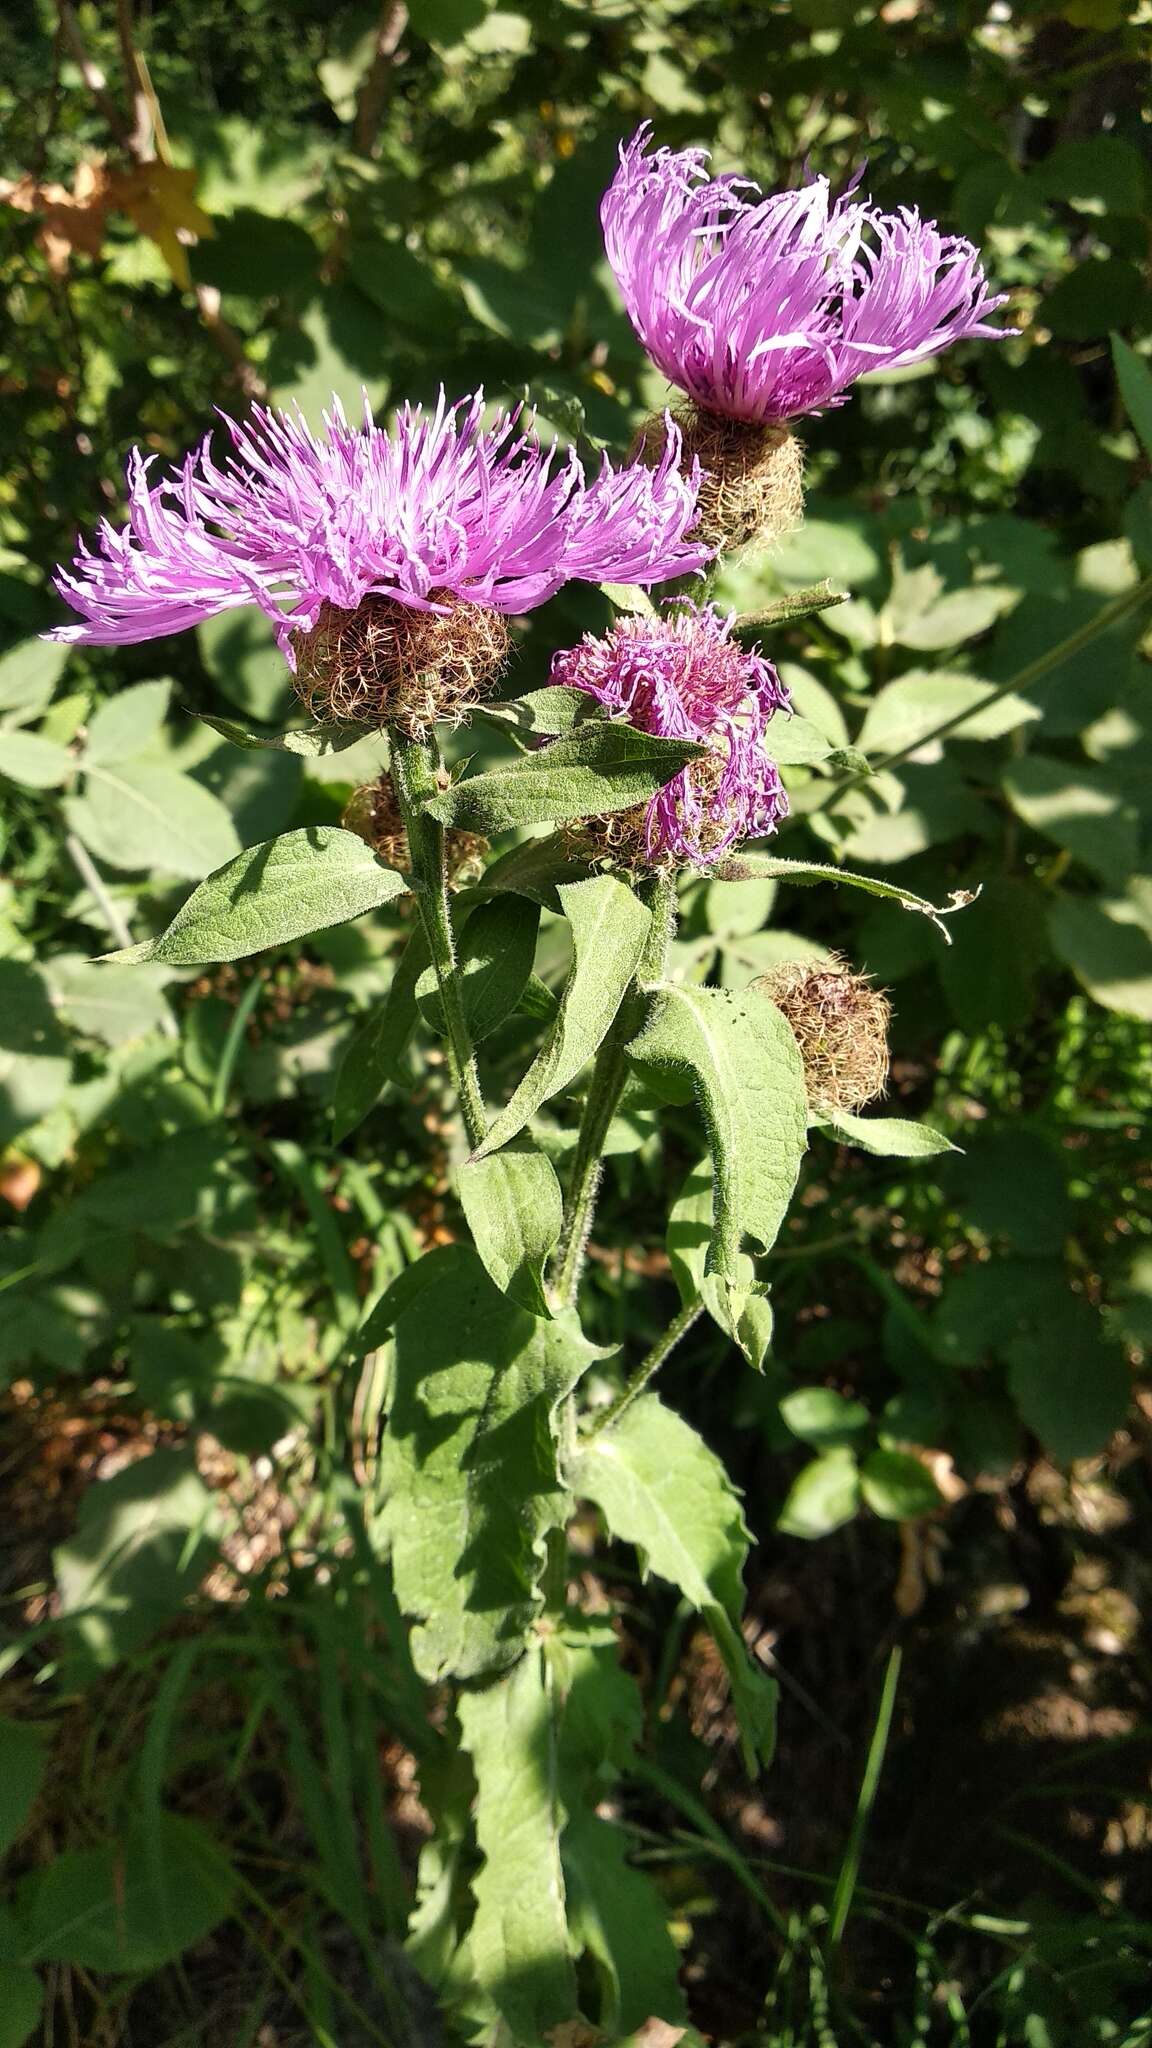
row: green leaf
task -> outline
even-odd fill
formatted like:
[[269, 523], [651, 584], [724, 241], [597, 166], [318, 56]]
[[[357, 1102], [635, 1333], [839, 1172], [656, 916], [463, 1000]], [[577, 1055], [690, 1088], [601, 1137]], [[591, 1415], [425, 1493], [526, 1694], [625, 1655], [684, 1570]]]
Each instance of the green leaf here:
[[36, 968], [15, 960], [0, 960], [0, 1147], [51, 1109], [66, 1087], [72, 1070], [66, 1043], [55, 1014], [47, 981]]
[[109, 965], [64, 953], [51, 957], [45, 965], [55, 1010], [72, 1028], [111, 1046], [122, 1045], [163, 1027], [172, 1014], [163, 993], [163, 984], [169, 977], [160, 969], [150, 974], [138, 967]]
[[826, 761], [836, 750], [817, 726], [797, 713], [790, 716], [776, 715], [770, 719], [762, 741], [764, 751], [781, 766], [807, 765]]
[[1105, 1007], [1152, 1022], [1152, 938], [1131, 898], [1097, 899], [1061, 896], [1052, 905], [1048, 914], [1048, 932], [1054, 952], [1073, 972], [1092, 997]]
[[557, 1016], [540, 1052], [503, 1111], [496, 1117], [475, 1156], [481, 1159], [515, 1138], [543, 1103], [567, 1087], [597, 1050], [614, 1019], [640, 959], [650, 925], [650, 915], [624, 883], [609, 875], [559, 887], [562, 910], [572, 929], [574, 957]]
[[635, 1545], [643, 1567], [666, 1579], [709, 1621], [733, 1683], [733, 1701], [744, 1729], [749, 1772], [755, 1771], [757, 1756], [767, 1762], [773, 1741], [775, 1686], [750, 1663], [739, 1630], [744, 1592], [742, 1575], [749, 1539], [738, 1497], [722, 1465], [691, 1427], [653, 1395], [642, 1395], [628, 1407], [618, 1421], [579, 1445], [568, 1472], [574, 1490], [600, 1507], [612, 1536]]
[[966, 906], [974, 899], [967, 891], [955, 891], [949, 905], [941, 907], [897, 884], [830, 864], [796, 860], [753, 852], [745, 852], [717, 864], [710, 877], [711, 882], [741, 882], [758, 877], [805, 886], [823, 882], [836, 882], [893, 902], [924, 915], [934, 923], [948, 942], [951, 938], [941, 919]]
[[[474, 1044], [482, 1042], [516, 1010], [532, 972], [540, 920], [539, 906], [520, 896], [509, 894], [480, 905], [470, 913], [460, 935], [457, 949], [462, 1000]], [[420, 1010], [432, 1029], [444, 1036], [441, 999], [433, 967], [426, 967], [415, 990]]]
[[1145, 359], [1137, 354], [1117, 333], [1111, 335], [1111, 345], [1117, 381], [1127, 411], [1147, 456], [1152, 460], [1152, 370]]
[[319, 725], [276, 732], [257, 733], [225, 717], [196, 712], [195, 717], [231, 743], [245, 750], [276, 750], [308, 759], [323, 758], [344, 752], [375, 732], [373, 728], [353, 725]]
[[118, 692], [99, 706], [89, 721], [84, 759], [85, 768], [97, 763], [116, 763], [143, 751], [153, 744], [162, 729], [168, 708], [171, 691], [170, 681], [162, 680], [132, 686]]
[[777, 1519], [777, 1527], [782, 1533], [810, 1540], [826, 1535], [853, 1519], [859, 1506], [860, 1480], [855, 1455], [849, 1447], [837, 1446], [827, 1450], [803, 1468], [794, 1481]]
[[1098, 1315], [1082, 1297], [1065, 1295], [1053, 1314], [1043, 1314], [1030, 1329], [1021, 1330], [1002, 1347], [1008, 1362], [1009, 1387], [1024, 1420], [1054, 1459], [1063, 1464], [1098, 1454], [1125, 1421], [1132, 1392], [1132, 1376], [1122, 1349], [1107, 1340]]
[[36, 1972], [20, 1965], [0, 1961], [0, 2048], [24, 2048], [39, 2023], [43, 2005], [43, 1986]]
[[171, 1814], [142, 1813], [130, 1817], [123, 1833], [92, 1848], [60, 1854], [20, 1887], [16, 1904], [27, 1959], [63, 1963], [102, 1973], [151, 1973], [203, 1940], [231, 1909], [232, 1885], [219, 1848], [198, 1822]]
[[70, 1675], [83, 1679], [111, 1666], [170, 1618], [198, 1583], [212, 1548], [209, 1538], [215, 1515], [214, 1498], [198, 1475], [191, 1450], [159, 1449], [93, 1486], [82, 1497], [75, 1535], [53, 1553], [61, 1616], [69, 1618], [67, 1664]]
[[961, 1150], [942, 1134], [928, 1126], [904, 1119], [871, 1116], [866, 1118], [842, 1112], [832, 1117], [818, 1119], [816, 1126], [837, 1142], [849, 1144], [878, 1156], [923, 1159]]
[[1003, 777], [1005, 791], [1014, 810], [1030, 827], [1056, 842], [1106, 882], [1122, 889], [1136, 864], [1139, 842], [1139, 817], [1137, 808], [1118, 781], [1106, 772], [1082, 765], [1031, 754], [1013, 762]]
[[475, 706], [472, 715], [525, 736], [561, 736], [590, 721], [604, 719], [607, 713], [598, 700], [586, 691], [567, 686], [553, 685], [504, 702], [490, 701]]
[[648, 592], [641, 587], [607, 582], [599, 586], [616, 612], [651, 617], [656, 609]]
[[130, 870], [151, 868], [191, 879], [200, 878], [238, 851], [240, 842], [231, 818], [219, 800], [193, 778], [149, 757], [138, 757], [112, 768], [90, 762], [83, 794], [65, 799], [64, 810], [70, 826], [94, 854], [116, 868]]
[[620, 1826], [584, 1810], [571, 1814], [560, 1843], [567, 1888], [567, 1915], [570, 1934], [594, 1960], [601, 1986], [601, 2020], [613, 2041], [655, 2017], [673, 2027], [687, 2016], [678, 1980], [679, 1956], [667, 1924], [667, 1916], [656, 1886], [628, 1863], [628, 1837]]
[[113, 961], [158, 959], [172, 965], [197, 965], [236, 960], [351, 920], [408, 892], [404, 878], [384, 865], [356, 834], [331, 826], [310, 826], [294, 830], [247, 850], [213, 874], [195, 890], [160, 938], [103, 958]]
[[880, 1448], [872, 1451], [862, 1464], [860, 1474], [861, 1491], [866, 1504], [879, 1518], [898, 1521], [909, 1520], [933, 1513], [943, 1504], [939, 1488], [926, 1466], [910, 1452]]
[[0, 656], [0, 715], [16, 714], [21, 722], [36, 716], [50, 701], [70, 652], [68, 645], [31, 639], [20, 642]]
[[869, 1424], [870, 1415], [863, 1403], [850, 1399], [830, 1388], [814, 1386], [798, 1388], [779, 1401], [780, 1414], [791, 1433], [799, 1439], [819, 1449], [852, 1443]]
[[277, 646], [272, 623], [254, 608], [223, 611], [195, 629], [202, 659], [225, 699], [248, 717], [261, 722], [276, 723], [286, 715], [293, 701], [292, 680], [284, 659]]
[[587, 863], [573, 858], [570, 839], [563, 833], [528, 839], [488, 866], [481, 879], [469, 892], [473, 896], [509, 892], [522, 895], [546, 908], [560, 910], [559, 885], [588, 879], [590, 871]]
[[418, 1624], [413, 1635], [413, 1659], [424, 1678], [476, 1677], [508, 1665], [520, 1654], [537, 1612], [542, 1538], [566, 1517], [567, 1499], [556, 1467], [555, 1418], [560, 1404], [599, 1352], [583, 1337], [573, 1316], [539, 1320], [500, 1294], [470, 1246], [452, 1245], [427, 1254], [372, 1316], [371, 1342], [378, 1343], [386, 1324], [396, 1331], [392, 1401], [382, 1453], [383, 1526], [390, 1540], [397, 1599]]
[[3, 1759], [3, 1768], [0, 1772], [0, 1855], [5, 1854], [23, 1830], [42, 1781], [54, 1730], [46, 1724], [0, 1717], [0, 1755]]
[[546, 1264], [560, 1237], [564, 1214], [560, 1186], [550, 1160], [522, 1137], [491, 1157], [464, 1162], [458, 1174], [458, 1190], [465, 1217], [483, 1265], [499, 1290], [535, 1316], [551, 1316], [542, 1281]]
[[657, 991], [644, 1026], [628, 1050], [639, 1065], [690, 1077], [708, 1136], [715, 1172], [714, 1217], [707, 1269], [727, 1282], [740, 1284], [740, 1240], [746, 1232], [765, 1250], [772, 1246], [791, 1198], [805, 1146], [808, 1112], [802, 1061], [793, 1034], [779, 1011], [766, 997], [710, 988], [667, 986]]
[[993, 740], [1040, 716], [1039, 707], [1010, 692], [982, 709], [994, 686], [967, 675], [939, 670], [914, 670], [882, 688], [871, 701], [856, 743], [866, 753], [876, 758], [916, 746], [940, 725], [964, 712], [970, 713], [948, 738], [955, 740]]
[[[995, 875], [982, 886], [972, 912], [952, 927], [953, 946], [935, 956], [936, 969], [957, 1022], [972, 1036], [994, 1024], [1008, 1031], [1024, 1028], [1033, 1015], [1036, 976], [1050, 957], [1045, 928], [1045, 917], [1051, 894], [1032, 882], [1013, 876]], [[887, 978], [888, 970], [880, 966], [881, 978]]]
[[510, 1673], [483, 1689], [463, 1693], [458, 1708], [464, 1745], [472, 1757], [477, 1780], [476, 1835], [485, 1863], [472, 1884], [477, 1907], [468, 1938], [468, 1954], [477, 1985], [491, 2000], [515, 2043], [538, 2048], [547, 2029], [576, 2017], [576, 1987], [569, 1955], [559, 1837], [562, 1818], [557, 1780], [556, 1737], [557, 1704], [542, 1647], [534, 1644]]
[[16, 730], [2, 730], [0, 734], [0, 775], [23, 786], [38, 789], [57, 787], [67, 781], [77, 769], [76, 759], [66, 748], [40, 735]]
[[623, 810], [644, 804], [682, 768], [706, 750], [693, 742], [655, 737], [616, 722], [592, 722], [584, 729], [498, 768], [457, 783], [427, 804], [428, 812], [444, 824], [489, 835], [541, 823], [561, 823]]
[[753, 1370], [761, 1370], [771, 1341], [773, 1322], [771, 1305], [765, 1294], [755, 1292], [756, 1278], [753, 1262], [744, 1252], [738, 1255], [736, 1280], [729, 1286], [707, 1271], [707, 1255], [713, 1229], [713, 1167], [708, 1157], [693, 1167], [670, 1213], [665, 1247], [685, 1307], [699, 1298], [714, 1321], [739, 1346]]

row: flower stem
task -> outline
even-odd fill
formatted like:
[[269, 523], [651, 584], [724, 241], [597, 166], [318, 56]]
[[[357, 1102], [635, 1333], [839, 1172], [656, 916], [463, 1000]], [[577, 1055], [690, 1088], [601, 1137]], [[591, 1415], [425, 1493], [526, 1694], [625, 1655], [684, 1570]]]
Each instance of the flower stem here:
[[392, 777], [408, 840], [412, 884], [438, 984], [445, 1024], [449, 1067], [470, 1143], [475, 1147], [483, 1140], [487, 1124], [471, 1036], [462, 1001], [446, 881], [443, 828], [424, 811], [426, 801], [438, 793], [438, 755], [433, 744], [391, 735]]
[[640, 1026], [646, 986], [663, 978], [676, 920], [676, 881], [673, 873], [655, 875], [645, 892], [652, 919], [649, 935], [636, 973], [597, 1055], [585, 1101], [569, 1183], [565, 1219], [555, 1270], [555, 1292], [560, 1306], [571, 1307], [576, 1299], [602, 1171], [604, 1143], [627, 1076], [626, 1046]]
[[693, 1299], [682, 1308], [627, 1382], [621, 1393], [596, 1422], [589, 1434], [596, 1437], [617, 1422], [644, 1389], [678, 1343], [703, 1313], [703, 1303]]

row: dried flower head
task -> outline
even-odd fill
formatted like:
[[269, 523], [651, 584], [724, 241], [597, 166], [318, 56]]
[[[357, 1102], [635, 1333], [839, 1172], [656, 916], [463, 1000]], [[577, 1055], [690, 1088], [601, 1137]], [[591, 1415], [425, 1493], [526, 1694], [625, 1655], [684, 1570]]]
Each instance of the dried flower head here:
[[746, 651], [731, 636], [732, 622], [713, 607], [681, 602], [662, 614], [626, 615], [600, 640], [587, 634], [580, 644], [553, 657], [552, 682], [586, 690], [608, 709], [650, 733], [699, 741], [710, 750], [667, 783], [642, 810], [599, 822], [590, 836], [594, 845], [635, 865], [710, 864], [737, 841], [770, 833], [788, 808], [776, 765], [764, 747], [765, 729], [774, 712], [788, 709], [788, 695], [771, 664], [756, 651]]
[[[233, 451], [218, 465], [207, 439], [176, 468], [153, 479], [155, 459], [133, 452], [128, 465], [129, 517], [125, 528], [101, 525], [95, 550], [80, 541], [73, 569], [57, 572], [57, 589], [82, 619], [49, 637], [100, 644], [142, 641], [182, 630], [229, 609], [254, 603], [272, 620], [289, 666], [305, 658], [305, 693], [327, 715], [389, 719], [394, 684], [414, 722], [409, 683], [441, 661], [465, 691], [481, 687], [494, 673], [498, 632], [490, 616], [530, 611], [572, 578], [652, 584], [700, 568], [710, 555], [706, 545], [684, 539], [695, 515], [698, 473], [682, 472], [680, 433], [670, 428], [664, 457], [656, 467], [603, 465], [586, 481], [575, 454], [543, 449], [505, 412], [486, 425], [482, 393], [449, 408], [442, 396], [433, 413], [403, 407], [390, 432], [376, 426], [366, 401], [363, 424], [353, 427], [336, 401], [317, 438], [299, 413], [257, 408], [245, 425], [225, 420]], [[421, 643], [418, 620], [450, 618], [451, 630]], [[334, 700], [320, 685], [323, 649], [337, 671]], [[446, 692], [432, 690], [432, 712], [443, 710]]]
[[[364, 840], [387, 866], [403, 871], [409, 868], [410, 856], [407, 834], [391, 777], [385, 773], [372, 782], [358, 787], [345, 805], [341, 823]], [[479, 876], [489, 849], [489, 842], [477, 834], [449, 829], [444, 834], [445, 867], [449, 882], [458, 886]]]
[[889, 1071], [888, 1031], [892, 1006], [868, 975], [855, 972], [847, 961], [835, 955], [825, 962], [793, 961], [783, 963], [750, 985], [766, 994], [783, 1013], [793, 1031], [802, 1057], [809, 1103], [817, 1116], [856, 1111], [884, 1091]]
[[439, 720], [458, 725], [506, 666], [510, 642], [505, 617], [492, 607], [445, 599], [442, 609], [416, 610], [385, 598], [369, 595], [351, 612], [326, 603], [311, 631], [293, 634], [294, 680], [298, 694], [317, 721], [388, 725], [417, 739]]
[[[727, 554], [753, 546], [766, 547], [799, 525], [803, 510], [804, 455], [802, 445], [787, 426], [728, 418], [689, 404], [673, 415], [682, 436], [683, 460], [700, 462], [702, 472], [693, 537]], [[656, 463], [663, 457], [667, 440], [667, 414], [652, 415], [640, 430], [634, 452], [644, 461]]]
[[621, 151], [619, 169], [601, 204], [605, 246], [634, 328], [656, 365], [705, 411], [747, 421], [778, 423], [843, 401], [849, 386], [865, 372], [914, 365], [964, 338], [1001, 338], [1005, 331], [987, 324], [1004, 297], [990, 296], [977, 250], [963, 238], [946, 236], [910, 206], [888, 214], [850, 191], [833, 201], [827, 178], [813, 177], [798, 189], [764, 196], [755, 184], [735, 176], [710, 177], [707, 151], [648, 150], [650, 132], [646, 123]]

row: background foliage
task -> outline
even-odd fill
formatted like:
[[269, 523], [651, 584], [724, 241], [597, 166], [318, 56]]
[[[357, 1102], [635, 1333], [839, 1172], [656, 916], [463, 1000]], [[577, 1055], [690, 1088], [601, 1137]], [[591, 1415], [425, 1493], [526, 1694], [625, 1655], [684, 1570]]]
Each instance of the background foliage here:
[[[452, 1241], [442, 1054], [424, 1025], [379, 1108], [358, 1122], [341, 1059], [384, 984], [406, 924], [398, 907], [236, 968], [93, 967], [91, 955], [161, 930], [193, 881], [273, 832], [336, 820], [372, 749], [318, 759], [232, 747], [188, 710], [274, 726], [291, 707], [282, 664], [247, 617], [151, 648], [67, 654], [34, 638], [58, 613], [45, 570], [117, 495], [126, 445], [176, 455], [223, 404], [433, 399], [438, 387], [531, 397], [558, 434], [621, 447], [662, 392], [619, 309], [601, 256], [595, 208], [621, 135], [650, 115], [663, 141], [703, 140], [768, 183], [868, 164], [878, 201], [916, 204], [982, 243], [1020, 335], [878, 383], [809, 428], [809, 521], [768, 563], [728, 570], [724, 595], [743, 610], [829, 575], [852, 601], [773, 636], [799, 710], [826, 741], [891, 763], [866, 784], [826, 761], [797, 761], [784, 853], [868, 868], [935, 902], [980, 887], [945, 946], [927, 921], [847, 889], [692, 883], [678, 947], [686, 977], [738, 986], [783, 958], [842, 951], [880, 976], [896, 1004], [893, 1114], [927, 1119], [963, 1149], [907, 1164], [817, 1137], [773, 1268], [774, 1346], [759, 1378], [710, 1325], [666, 1369], [665, 1402], [697, 1428], [743, 1489], [749, 1647], [784, 1685], [777, 1763], [748, 1779], [746, 1711], [693, 1607], [732, 1605], [715, 1580], [681, 1603], [650, 1582], [594, 1469], [582, 1522], [584, 1627], [562, 1650], [603, 1717], [561, 1760], [580, 1973], [610, 2039], [621, 2039], [668, 1995], [672, 1930], [693, 2025], [719, 2042], [1116, 2045], [1148, 2042], [1148, 1666], [1138, 1640], [1149, 1524], [1147, 1408], [1134, 1378], [1152, 1323], [1146, 1156], [1152, 966], [1148, 687], [1140, 581], [1152, 568], [1147, 117], [1141, 103], [1147, 12], [1124, 2], [918, 5], [423, 0], [383, 11], [250, 1], [128, 10], [17, 2], [4, 21], [0, 513], [0, 1358], [6, 1394], [8, 1690], [0, 1843], [13, 1845], [0, 1931], [0, 2044], [447, 2041], [487, 2037], [452, 1976], [473, 1759], [503, 1744], [474, 1695], [462, 1731], [410, 1662], [375, 1527], [389, 1484], [377, 1447], [378, 1361], [353, 1338], [371, 1304], [420, 1252]], [[668, 1321], [691, 1235], [690, 1192], [666, 1253], [654, 1223], [693, 1151], [661, 1143], [639, 1091], [609, 1133], [612, 1176], [593, 1247], [595, 1337], [641, 1350]], [[609, 615], [599, 594], [565, 592], [519, 632], [514, 690], [538, 686], [552, 649]], [[856, 1804], [891, 1647], [905, 1654], [879, 1796]], [[534, 971], [554, 991], [567, 971], [559, 921], [545, 915]], [[530, 1025], [511, 1017], [486, 1048], [518, 1074]], [[483, 1850], [508, 1826], [512, 1785], [476, 1816]], [[614, 1688], [613, 1612], [644, 1705]], [[736, 1504], [719, 1541], [737, 1575], [745, 1545]], [[135, 145], [158, 106], [158, 163]], [[596, 1831], [623, 1819], [633, 1862]], [[548, 1872], [515, 1875], [531, 1901]]]

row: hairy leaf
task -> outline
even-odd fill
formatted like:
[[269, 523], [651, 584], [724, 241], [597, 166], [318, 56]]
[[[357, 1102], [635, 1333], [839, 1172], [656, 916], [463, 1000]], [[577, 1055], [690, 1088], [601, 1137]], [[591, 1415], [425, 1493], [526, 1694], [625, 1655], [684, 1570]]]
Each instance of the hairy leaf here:
[[797, 860], [754, 852], [742, 852], [717, 864], [711, 873], [714, 881], [742, 881], [758, 877], [806, 886], [822, 882], [833, 882], [859, 889], [925, 915], [934, 923], [949, 943], [950, 937], [942, 919], [956, 910], [966, 907], [973, 899], [969, 892], [957, 891], [948, 905], [940, 907], [897, 884], [830, 864]]
[[489, 701], [475, 706], [472, 714], [523, 735], [556, 737], [569, 733], [577, 726], [593, 720], [603, 720], [607, 714], [597, 698], [580, 689], [561, 685], [552, 685], [505, 702]]
[[[470, 912], [461, 932], [457, 948], [461, 994], [473, 1042], [477, 1044], [494, 1032], [517, 1008], [532, 972], [540, 919], [539, 906], [516, 894], [482, 903]], [[429, 965], [422, 973], [416, 992], [419, 1008], [431, 1028], [443, 1035], [442, 1005], [434, 969]]]
[[640, 959], [650, 924], [650, 915], [624, 883], [610, 876], [602, 876], [560, 887], [559, 895], [573, 934], [574, 957], [557, 1016], [541, 1050], [504, 1110], [496, 1117], [475, 1157], [483, 1158], [515, 1138], [543, 1103], [565, 1088], [597, 1050], [613, 1020]]
[[816, 1126], [832, 1138], [880, 1156], [919, 1159], [927, 1158], [962, 1149], [930, 1127], [910, 1120], [885, 1117], [863, 1117], [842, 1112], [830, 1117], [817, 1119]]
[[773, 1321], [771, 1305], [766, 1296], [755, 1292], [756, 1278], [752, 1260], [744, 1253], [738, 1254], [736, 1279], [728, 1287], [707, 1270], [707, 1254], [713, 1228], [713, 1168], [707, 1157], [692, 1169], [670, 1213], [665, 1246], [684, 1306], [699, 1298], [714, 1321], [738, 1345], [753, 1368], [760, 1371], [771, 1340]]
[[590, 871], [587, 863], [573, 858], [570, 839], [563, 833], [529, 839], [500, 857], [486, 869], [481, 879], [468, 893], [474, 896], [511, 892], [522, 896], [556, 912], [560, 907], [558, 885], [588, 879]]
[[460, 1200], [480, 1258], [498, 1288], [535, 1316], [551, 1316], [542, 1281], [546, 1264], [560, 1237], [563, 1217], [561, 1188], [550, 1160], [522, 1137], [491, 1157], [463, 1162], [458, 1178]]
[[353, 725], [321, 725], [289, 729], [279, 732], [258, 733], [232, 720], [217, 715], [197, 712], [195, 716], [231, 743], [245, 750], [270, 749], [289, 753], [305, 759], [321, 758], [342, 753], [374, 733], [376, 728]]
[[693, 742], [655, 737], [616, 722], [590, 722], [587, 728], [555, 741], [544, 749], [457, 783], [427, 804], [428, 812], [446, 825], [490, 835], [540, 823], [560, 823], [627, 809], [646, 802], [703, 749]]
[[543, 1321], [500, 1294], [470, 1246], [453, 1245], [427, 1254], [372, 1316], [372, 1341], [377, 1342], [386, 1322], [395, 1329], [395, 1358], [392, 1401], [382, 1456], [384, 1516], [400, 1605], [419, 1622], [413, 1637], [413, 1659], [424, 1677], [476, 1677], [506, 1666], [520, 1654], [537, 1611], [541, 1540], [566, 1514], [567, 1498], [556, 1465], [555, 1417], [558, 1406], [597, 1354], [571, 1315]]
[[135, 961], [157, 959], [175, 965], [196, 965], [235, 960], [348, 921], [407, 892], [405, 879], [384, 865], [356, 834], [328, 825], [296, 829], [241, 853], [197, 888], [159, 939], [103, 956], [107, 960]]
[[764, 997], [716, 989], [668, 985], [657, 991], [645, 1025], [628, 1050], [637, 1063], [690, 1076], [708, 1135], [715, 1171], [714, 1216], [707, 1268], [729, 1284], [740, 1284], [739, 1250], [745, 1232], [766, 1249], [772, 1246], [794, 1189], [805, 1144], [808, 1113], [803, 1068], [794, 1037], [780, 1012]]

